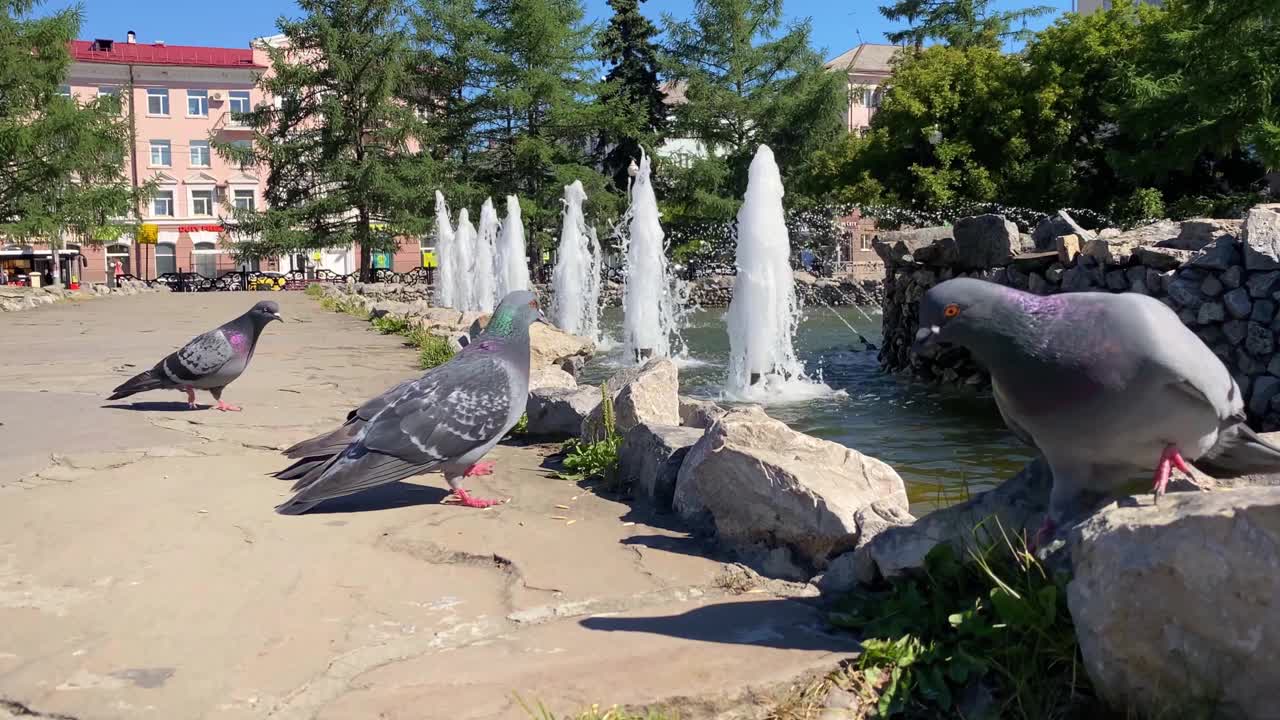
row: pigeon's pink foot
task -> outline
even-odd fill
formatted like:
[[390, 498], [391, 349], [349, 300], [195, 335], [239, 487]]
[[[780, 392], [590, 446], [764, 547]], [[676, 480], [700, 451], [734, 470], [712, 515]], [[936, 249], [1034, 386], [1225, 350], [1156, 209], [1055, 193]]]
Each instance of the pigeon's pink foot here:
[[469, 477], [489, 475], [493, 473], [495, 466], [494, 461], [481, 461], [464, 470], [464, 477]]
[[1044, 521], [1042, 525], [1032, 538], [1028, 546], [1028, 550], [1033, 554], [1049, 540], [1052, 538], [1057, 526], [1046, 513]]
[[223, 412], [231, 411], [236, 412], [242, 411], [240, 407], [228, 404], [221, 400], [219, 400], [216, 409]]
[[502, 504], [506, 502], [505, 500], [497, 500], [477, 498], [470, 496], [463, 488], [457, 488], [452, 491], [452, 496], [456, 498], [458, 503], [466, 507], [479, 508], [486, 508]]
[[194, 388], [189, 387], [184, 388], [187, 395], [187, 403], [189, 409], [197, 409], [197, 406]]
[[1190, 477], [1191, 472], [1176, 446], [1171, 444], [1163, 452], [1153, 475], [1153, 490], [1157, 503], [1161, 496], [1165, 494], [1173, 466]]

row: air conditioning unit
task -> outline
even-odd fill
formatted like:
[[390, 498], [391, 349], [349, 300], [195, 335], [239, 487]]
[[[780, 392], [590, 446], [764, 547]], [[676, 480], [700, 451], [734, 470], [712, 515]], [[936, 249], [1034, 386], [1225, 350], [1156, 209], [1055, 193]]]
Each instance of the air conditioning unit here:
[[222, 92], [213, 92], [210, 97], [214, 101], [222, 101], [223, 97]]

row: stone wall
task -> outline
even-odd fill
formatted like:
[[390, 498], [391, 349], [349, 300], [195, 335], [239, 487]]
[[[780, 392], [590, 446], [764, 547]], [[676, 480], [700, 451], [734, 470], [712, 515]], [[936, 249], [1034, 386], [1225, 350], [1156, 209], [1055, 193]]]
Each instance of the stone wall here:
[[68, 300], [77, 300], [110, 295], [134, 295], [142, 293], [169, 292], [169, 288], [163, 285], [153, 288], [140, 281], [123, 281], [119, 287], [112, 288], [104, 284], [83, 285], [81, 290], [67, 290], [60, 285], [36, 288], [11, 285], [0, 286], [0, 312], [16, 312]]
[[875, 246], [886, 262], [884, 340], [880, 356], [882, 366], [891, 371], [907, 371], [926, 381], [981, 386], [990, 381], [964, 350], [952, 348], [931, 359], [914, 356], [909, 349], [918, 326], [918, 302], [930, 287], [951, 277], [978, 277], [1039, 294], [1088, 291], [1138, 292], [1162, 299], [1225, 362], [1248, 400], [1249, 419], [1266, 431], [1280, 427], [1280, 357], [1275, 353], [1280, 335], [1280, 204], [1252, 208], [1244, 220], [1200, 219], [1181, 222], [1163, 221], [1128, 231], [1106, 229], [1096, 233], [1079, 228], [1064, 212], [1047, 220], [1033, 234], [1005, 244], [991, 233], [965, 234], [962, 220], [954, 227], [882, 233]]

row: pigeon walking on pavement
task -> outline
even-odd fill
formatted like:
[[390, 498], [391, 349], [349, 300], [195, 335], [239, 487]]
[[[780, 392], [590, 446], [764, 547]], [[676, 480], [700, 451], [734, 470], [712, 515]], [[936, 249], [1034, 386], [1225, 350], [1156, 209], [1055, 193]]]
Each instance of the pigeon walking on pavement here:
[[1091, 497], [1112, 495], [1123, 489], [1136, 471], [1153, 469], [1153, 488], [1157, 500], [1165, 491], [1173, 467], [1188, 473], [1187, 460], [1198, 462], [1201, 468], [1223, 476], [1280, 471], [1280, 449], [1258, 436], [1245, 423], [1244, 404], [1239, 387], [1218, 357], [1162, 302], [1140, 294], [1079, 293], [1039, 296], [981, 280], [961, 278], [940, 283], [927, 293], [920, 305], [919, 326], [913, 349], [919, 353], [937, 342], [965, 346], [991, 373], [994, 398], [1007, 425], [1021, 439], [1040, 450], [1052, 470], [1053, 482], [1048, 515], [1035, 541], [1086, 509]]
[[178, 350], [164, 358], [152, 368], [137, 375], [115, 388], [108, 400], [117, 400], [142, 392], [160, 389], [177, 389], [185, 391], [189, 408], [196, 409], [195, 389], [208, 390], [217, 402], [216, 409], [220, 411], [238, 411], [242, 408], [225, 403], [221, 397], [224, 389], [244, 372], [253, 356], [260, 334], [268, 323], [281, 320], [278, 304], [272, 301], [263, 301], [254, 305], [249, 311], [219, 327], [197, 337]]
[[509, 293], [495, 310], [487, 326], [451, 360], [410, 381], [404, 382], [352, 411], [342, 427], [293, 446], [284, 454], [299, 461], [276, 475], [284, 479], [296, 479], [295, 496], [275, 509], [282, 514], [303, 514], [322, 502], [427, 472], [441, 471], [460, 504], [481, 509], [500, 502], [472, 497], [461, 486], [462, 477], [491, 474], [494, 463], [480, 461], [519, 420], [524, 411], [528, 394], [530, 363], [529, 327], [535, 321], [546, 322], [531, 291]]

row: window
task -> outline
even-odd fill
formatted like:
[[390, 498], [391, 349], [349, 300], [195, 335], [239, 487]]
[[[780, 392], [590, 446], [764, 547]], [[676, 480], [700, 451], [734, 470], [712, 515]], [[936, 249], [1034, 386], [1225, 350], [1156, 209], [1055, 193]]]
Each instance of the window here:
[[109, 96], [110, 97], [117, 97], [119, 94], [119, 88], [114, 86], [102, 86], [98, 88], [98, 93], [99, 97]]
[[206, 117], [208, 114], [208, 90], [199, 90], [189, 89], [187, 92], [187, 115], [193, 117]]
[[126, 275], [131, 274], [130, 255], [130, 246], [123, 244], [114, 244], [106, 247], [105, 253], [106, 257], [107, 268], [109, 276], [114, 276], [115, 265], [118, 261], [121, 265], [121, 274]]
[[213, 190], [191, 190], [191, 215], [196, 215], [207, 216], [213, 214]]
[[251, 189], [236, 189], [233, 194], [233, 201], [234, 207], [238, 210], [255, 210], [255, 201], [256, 191]]
[[58, 86], [57, 94], [62, 97], [71, 98], [71, 90], [69, 84], [63, 84]]
[[173, 204], [173, 191], [169, 190], [165, 190], [156, 192], [152, 199], [152, 215], [158, 217], [171, 217], [174, 215]]
[[159, 243], [155, 245], [156, 274], [177, 273], [175, 245], [171, 243]]
[[232, 114], [231, 119], [232, 124], [240, 125], [244, 123], [243, 114], [251, 112], [251, 107], [250, 92], [246, 90], [229, 91], [229, 109]]
[[236, 269], [241, 272], [256, 272], [260, 271], [260, 262], [257, 258], [250, 260], [243, 260], [239, 262]]
[[863, 232], [860, 236], [860, 249], [865, 251], [866, 250], [872, 250], [872, 235]]
[[170, 167], [172, 162], [171, 153], [171, 145], [169, 140], [150, 140], [150, 165], [154, 167]]
[[[248, 140], [235, 140], [230, 143], [232, 147], [236, 148], [239, 150], [249, 150], [252, 146], [252, 141]], [[239, 164], [239, 168], [243, 170], [252, 165], [252, 161], [246, 162], [242, 160]]]
[[193, 257], [194, 271], [205, 278], [214, 279], [217, 273], [217, 256], [219, 252], [213, 242], [196, 242], [193, 247]]
[[164, 116], [169, 116], [169, 93], [167, 89], [159, 88], [149, 88], [147, 91], [147, 100], [148, 102], [147, 111], [149, 115]]
[[189, 147], [190, 159], [190, 165], [193, 167], [210, 167], [210, 146], [208, 141], [192, 141]]

